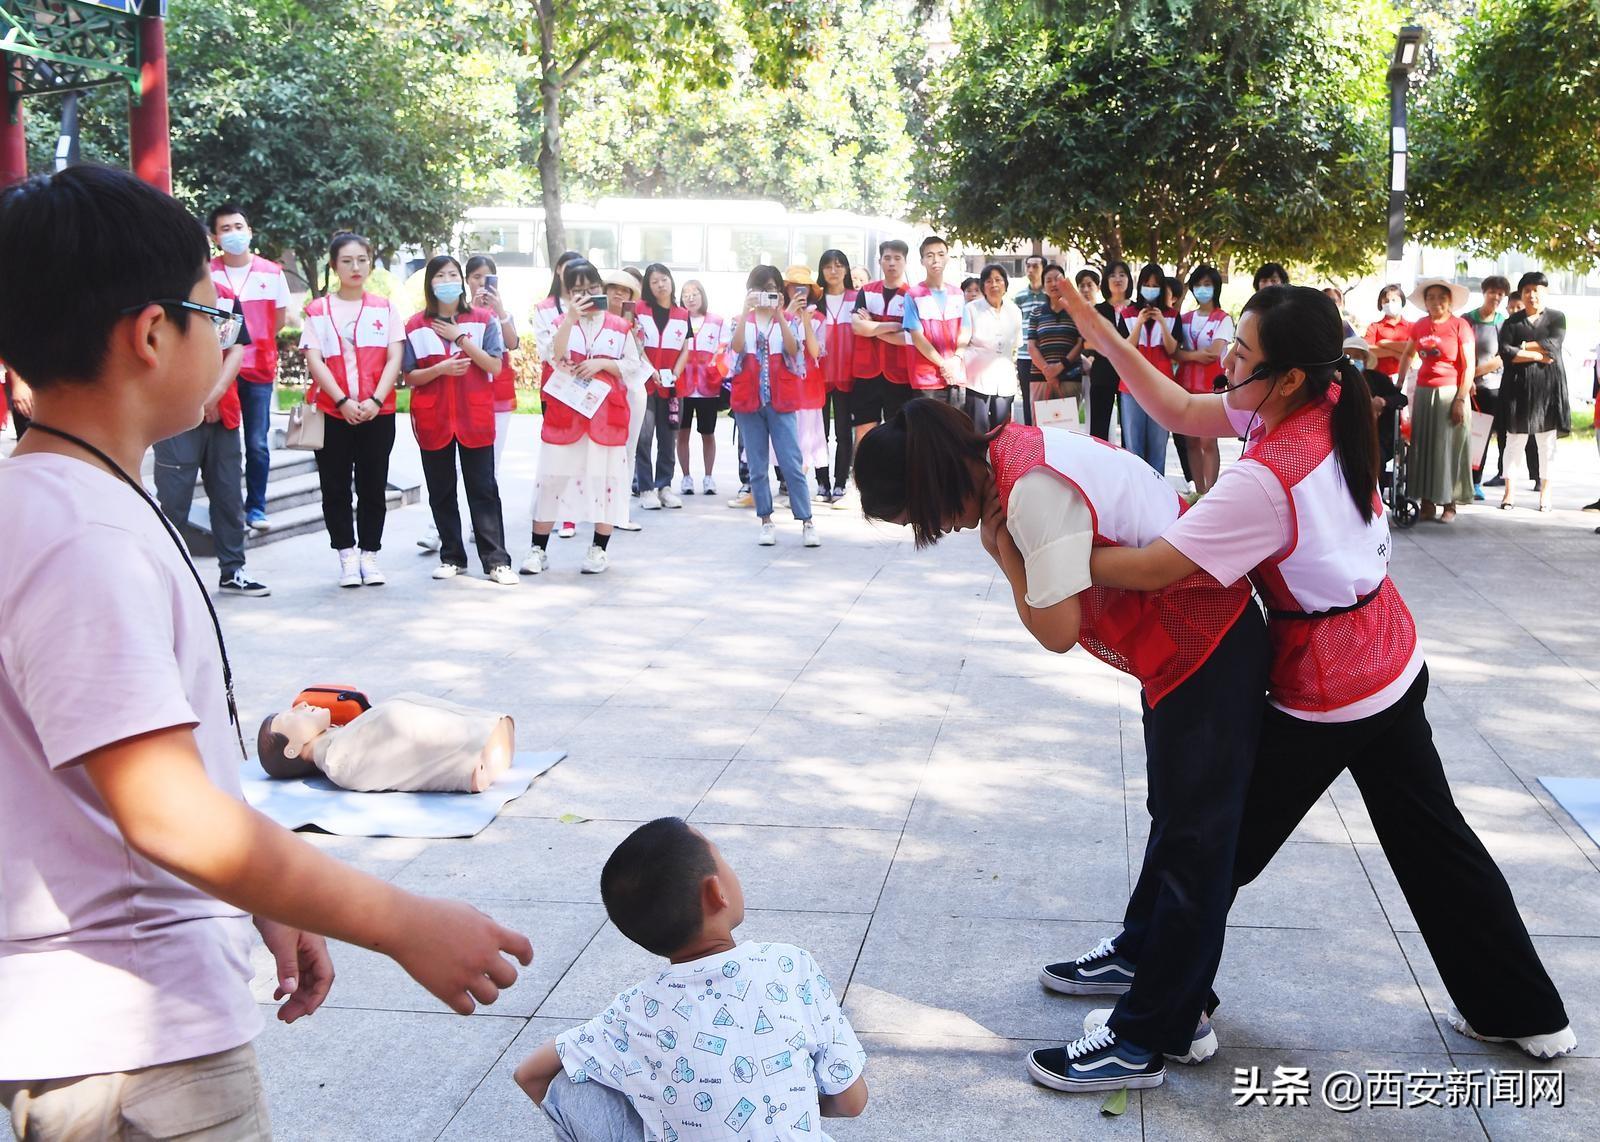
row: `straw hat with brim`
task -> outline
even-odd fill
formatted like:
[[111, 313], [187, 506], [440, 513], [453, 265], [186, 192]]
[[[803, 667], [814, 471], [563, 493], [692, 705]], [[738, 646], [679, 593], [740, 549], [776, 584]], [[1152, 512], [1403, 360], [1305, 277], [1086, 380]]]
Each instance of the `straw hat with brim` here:
[[640, 292], [638, 282], [626, 271], [618, 269], [605, 270], [602, 276], [602, 282], [604, 287], [615, 287], [627, 289], [633, 297], [637, 298]]
[[1353, 336], [1345, 339], [1342, 346], [1344, 354], [1354, 360], [1364, 361], [1366, 369], [1377, 369], [1378, 358], [1375, 349], [1363, 338], [1359, 336]]
[[1466, 287], [1439, 277], [1430, 277], [1419, 280], [1409, 298], [1412, 305], [1426, 311], [1425, 293], [1428, 289], [1437, 286], [1442, 286], [1450, 290], [1452, 301], [1452, 311], [1459, 312], [1467, 306], [1471, 294]]
[[813, 270], [808, 265], [792, 265], [785, 271], [783, 276], [785, 285], [804, 285], [808, 287], [809, 296], [813, 300], [820, 295], [821, 290], [816, 280]]

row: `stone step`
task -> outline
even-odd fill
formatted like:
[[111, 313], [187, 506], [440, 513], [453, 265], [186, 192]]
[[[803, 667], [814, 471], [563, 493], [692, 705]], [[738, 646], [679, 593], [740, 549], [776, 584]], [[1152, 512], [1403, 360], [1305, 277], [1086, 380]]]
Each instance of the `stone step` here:
[[[272, 528], [264, 533], [246, 528], [245, 546], [248, 550], [301, 535], [325, 530], [320, 494], [310, 500], [275, 511], [269, 497], [269, 512]], [[203, 500], [196, 500], [183, 535], [192, 553], [198, 556], [215, 556], [215, 550], [210, 531], [209, 509]], [[416, 489], [407, 490], [391, 486], [386, 493], [386, 509], [393, 511], [418, 500], [419, 494]]]

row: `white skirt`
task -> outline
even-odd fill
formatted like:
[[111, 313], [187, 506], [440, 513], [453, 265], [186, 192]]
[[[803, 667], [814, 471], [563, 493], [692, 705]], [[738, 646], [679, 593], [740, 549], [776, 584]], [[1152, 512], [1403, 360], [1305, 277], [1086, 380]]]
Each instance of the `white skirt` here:
[[576, 443], [563, 445], [541, 442], [533, 505], [533, 521], [538, 522], [577, 522], [615, 524], [627, 522], [631, 488], [630, 449], [622, 445], [610, 446], [600, 445], [587, 434]]
[[822, 409], [800, 409], [796, 415], [796, 427], [803, 467], [808, 471], [829, 465], [828, 452]]

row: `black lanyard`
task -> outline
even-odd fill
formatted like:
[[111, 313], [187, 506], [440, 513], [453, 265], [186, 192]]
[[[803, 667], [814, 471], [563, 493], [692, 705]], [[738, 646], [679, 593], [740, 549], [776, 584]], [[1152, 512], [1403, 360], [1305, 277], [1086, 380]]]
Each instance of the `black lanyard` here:
[[72, 443], [97, 458], [142, 498], [155, 513], [180, 553], [198, 588], [204, 601], [214, 629], [220, 654], [230, 723], [234, 726], [243, 758], [249, 760], [242, 736], [235, 698], [233, 679], [218, 615], [196, 567], [175, 527], [156, 502], [139, 482], [134, 479], [104, 452], [82, 438], [34, 420], [30, 425], [30, 431], [40, 431]]

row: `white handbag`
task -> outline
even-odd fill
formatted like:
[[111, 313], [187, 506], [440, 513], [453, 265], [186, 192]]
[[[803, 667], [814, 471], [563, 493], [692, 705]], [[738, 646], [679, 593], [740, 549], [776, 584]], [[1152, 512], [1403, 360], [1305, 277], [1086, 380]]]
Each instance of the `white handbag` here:
[[1035, 424], [1039, 426], [1053, 426], [1066, 428], [1070, 430], [1081, 430], [1078, 398], [1069, 397], [1036, 401], [1033, 405]]
[[319, 451], [324, 446], [326, 414], [312, 402], [310, 389], [306, 401], [297, 405], [290, 411], [284, 446], [292, 450]]

